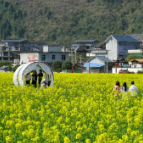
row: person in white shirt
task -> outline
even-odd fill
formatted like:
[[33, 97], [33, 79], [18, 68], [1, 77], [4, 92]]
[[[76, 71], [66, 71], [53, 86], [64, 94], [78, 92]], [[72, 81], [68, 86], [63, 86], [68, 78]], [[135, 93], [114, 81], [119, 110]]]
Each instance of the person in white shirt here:
[[138, 91], [138, 87], [134, 85], [134, 80], [133, 82], [132, 80], [131, 85], [129, 89], [130, 92], [132, 96], [137, 96]]
[[30, 73], [27, 73], [25, 76], [26, 84], [30, 84], [31, 77]]
[[43, 79], [41, 83], [41, 89], [42, 87], [46, 88], [48, 85], [48, 81], [45, 79]]

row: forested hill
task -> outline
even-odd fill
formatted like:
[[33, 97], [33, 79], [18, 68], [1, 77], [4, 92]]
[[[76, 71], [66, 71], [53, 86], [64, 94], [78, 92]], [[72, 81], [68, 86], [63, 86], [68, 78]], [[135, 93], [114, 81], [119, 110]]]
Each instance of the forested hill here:
[[23, 38], [31, 40], [42, 41], [46, 42], [50, 44], [70, 45], [73, 40], [80, 39], [94, 39], [100, 41], [107, 37], [111, 34], [116, 34], [116, 35], [136, 33], [143, 33], [143, 0], [0, 0], [0, 39], [17, 38]]

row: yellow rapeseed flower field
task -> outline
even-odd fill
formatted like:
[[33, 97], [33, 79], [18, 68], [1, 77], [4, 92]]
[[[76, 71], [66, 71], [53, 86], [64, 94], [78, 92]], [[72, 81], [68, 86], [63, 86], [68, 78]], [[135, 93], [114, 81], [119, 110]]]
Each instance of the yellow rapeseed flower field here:
[[[54, 86], [46, 89], [40, 89], [32, 87], [14, 87], [12, 79], [14, 73], [0, 73], [0, 143], [133, 143], [139, 143], [143, 142], [143, 100], [142, 96], [143, 92], [143, 75], [139, 75], [135, 74], [131, 75], [121, 74], [82, 74], [56, 73], [55, 76]], [[122, 84], [126, 81], [129, 88], [131, 80], [135, 80], [135, 84], [139, 89], [138, 97], [132, 97], [129, 92], [124, 98], [122, 92], [117, 98], [113, 94], [113, 88], [117, 79]]]

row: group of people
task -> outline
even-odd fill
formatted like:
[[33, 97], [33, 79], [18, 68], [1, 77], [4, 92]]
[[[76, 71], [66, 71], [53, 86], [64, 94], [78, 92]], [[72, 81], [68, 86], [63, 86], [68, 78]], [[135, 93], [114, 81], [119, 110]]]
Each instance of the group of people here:
[[120, 87], [120, 82], [118, 81], [117, 80], [116, 84], [113, 89], [114, 93], [114, 94], [118, 96], [120, 92], [121, 93], [122, 92], [127, 93], [125, 92], [130, 91], [131, 95], [133, 96], [137, 96], [138, 91], [138, 87], [136, 86], [135, 85], [134, 81], [131, 82], [131, 87], [130, 85], [129, 89], [126, 82], [124, 82], [122, 87]]
[[[35, 69], [33, 72], [32, 77], [32, 85], [35, 87], [37, 87], [37, 80], [38, 78], [38, 83], [40, 87], [42, 79], [43, 76], [43, 73], [41, 69], [40, 68], [38, 75]], [[30, 85], [31, 75], [32, 74], [28, 73], [25, 75], [25, 80], [27, 85]]]

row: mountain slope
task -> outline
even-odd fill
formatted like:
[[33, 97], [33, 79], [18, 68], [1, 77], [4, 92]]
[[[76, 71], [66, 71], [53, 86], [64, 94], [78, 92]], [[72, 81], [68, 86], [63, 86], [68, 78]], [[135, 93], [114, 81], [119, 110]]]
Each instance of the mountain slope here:
[[[111, 34], [119, 34], [142, 33], [143, 29], [143, 0], [77, 0], [79, 1], [73, 0], [39, 0], [41, 1], [35, 0], [4, 0], [4, 3], [8, 2], [10, 6], [15, 8], [15, 14], [17, 10], [19, 15], [20, 12], [22, 14], [15, 19], [11, 16], [13, 12], [8, 5], [7, 10], [7, 17], [3, 16], [1, 20], [6, 23], [10, 23], [9, 33], [5, 32], [1, 32], [1, 39], [6, 38], [23, 38], [33, 40], [38, 40], [47, 42], [50, 44], [70, 45], [73, 40], [78, 39], [95, 39], [101, 42], [105, 38]], [[0, 12], [1, 15], [5, 15], [4, 9], [1, 9]], [[15, 25], [17, 25], [19, 32], [13, 30]], [[0, 26], [0, 31], [5, 31], [5, 28]]]

